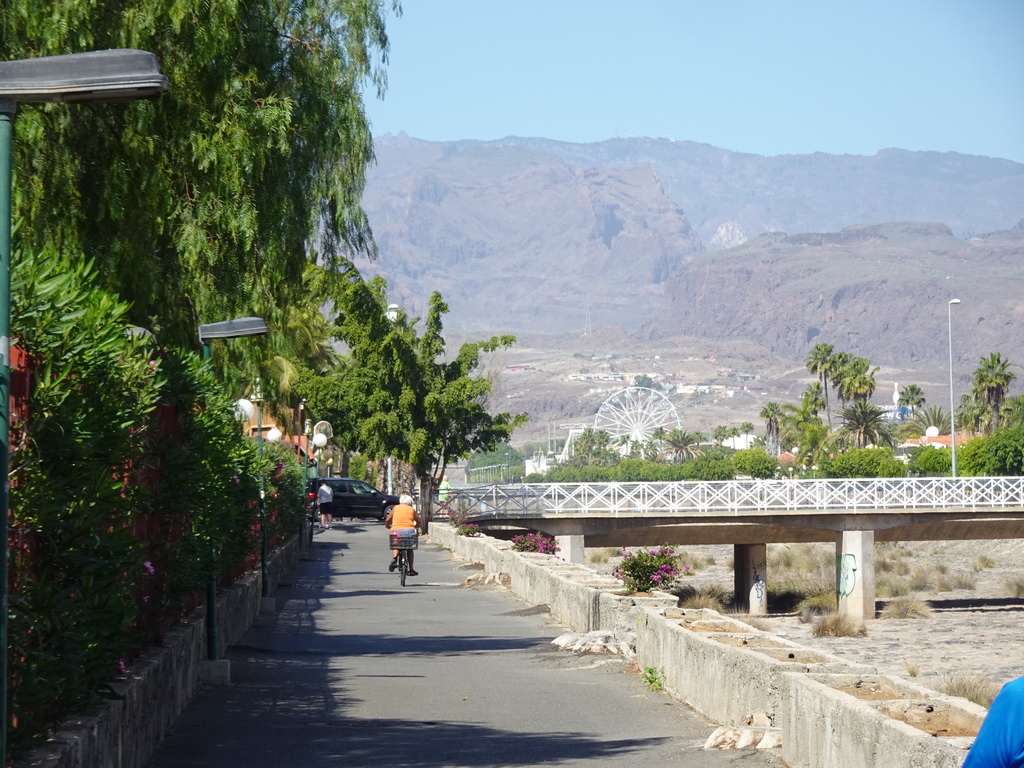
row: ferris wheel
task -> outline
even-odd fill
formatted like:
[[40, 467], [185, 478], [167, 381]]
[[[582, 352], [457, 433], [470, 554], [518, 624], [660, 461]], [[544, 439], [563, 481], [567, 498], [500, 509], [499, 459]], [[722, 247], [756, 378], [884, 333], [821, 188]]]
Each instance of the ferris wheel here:
[[594, 420], [594, 431], [600, 430], [609, 433], [616, 441], [625, 446], [635, 442], [643, 443], [649, 439], [659, 427], [667, 431], [683, 427], [674, 405], [663, 394], [646, 387], [628, 387], [608, 397], [601, 406]]

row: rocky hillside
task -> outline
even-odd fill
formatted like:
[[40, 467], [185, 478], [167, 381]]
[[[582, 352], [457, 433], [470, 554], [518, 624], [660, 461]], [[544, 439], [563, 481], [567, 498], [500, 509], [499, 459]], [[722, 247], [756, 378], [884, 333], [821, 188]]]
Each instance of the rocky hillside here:
[[703, 338], [750, 339], [784, 359], [802, 358], [813, 345], [823, 341], [881, 364], [909, 367], [937, 364], [948, 358], [948, 299], [961, 298], [961, 305], [954, 307], [955, 359], [965, 365], [973, 365], [982, 354], [997, 350], [1014, 361], [1024, 361], [1024, 221], [1012, 230], [964, 241], [954, 237], [945, 225], [912, 223], [858, 226], [827, 234], [763, 235], [728, 251], [706, 253], [682, 266], [666, 285], [665, 302], [644, 330], [651, 339], [685, 333]]
[[956, 310], [958, 356], [969, 362], [996, 348], [1012, 359], [1024, 359], [1024, 334], [1021, 329], [1024, 240], [1024, 165], [991, 158], [886, 150], [872, 157], [823, 155], [758, 157], [687, 142], [626, 138], [586, 145], [518, 138], [492, 142], [425, 143], [403, 135], [376, 140], [377, 166], [371, 171], [364, 201], [381, 252], [377, 263], [358, 263], [364, 273], [385, 275], [395, 301], [420, 314], [431, 290], [441, 290], [452, 310], [446, 327], [456, 333], [579, 334], [600, 326], [618, 326], [638, 338], [692, 337], [753, 341], [779, 357], [799, 360], [820, 340], [892, 365], [940, 365], [946, 357], [946, 302], [955, 295], [963, 300]]

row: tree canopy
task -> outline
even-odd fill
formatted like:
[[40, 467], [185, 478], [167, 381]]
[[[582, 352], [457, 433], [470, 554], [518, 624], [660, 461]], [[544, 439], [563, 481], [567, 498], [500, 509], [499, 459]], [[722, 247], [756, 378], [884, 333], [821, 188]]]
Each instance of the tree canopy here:
[[156, 54], [171, 91], [158, 101], [81, 107], [58, 105], [20, 105], [16, 124], [14, 206], [23, 247], [81, 251], [94, 260], [105, 285], [130, 304], [130, 321], [156, 333], [162, 344], [196, 347], [196, 325], [253, 313], [264, 317], [272, 329], [287, 329], [290, 307], [313, 300], [302, 279], [314, 245], [322, 264], [336, 267], [354, 252], [375, 253], [370, 231], [360, 206], [365, 167], [372, 157], [371, 136], [363, 105], [362, 86], [384, 88], [388, 44], [384, 22], [388, 7], [400, 14], [397, 0], [297, 0], [287, 3], [190, 0], [125, 0], [112, 4], [83, 0], [8, 0], [0, 9], [0, 58], [13, 59], [122, 47], [146, 49]]

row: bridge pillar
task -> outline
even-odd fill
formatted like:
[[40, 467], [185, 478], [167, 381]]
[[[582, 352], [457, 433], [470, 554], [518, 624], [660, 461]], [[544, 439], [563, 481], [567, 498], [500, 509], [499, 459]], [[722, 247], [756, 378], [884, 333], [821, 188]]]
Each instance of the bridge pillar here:
[[555, 540], [559, 548], [558, 556], [566, 562], [580, 564], [585, 563], [585, 556], [584, 535], [556, 535]]
[[836, 537], [836, 586], [837, 604], [839, 613], [861, 623], [874, 618], [875, 594], [874, 565], [873, 561], [874, 547], [874, 531], [847, 530], [839, 532]]
[[735, 544], [734, 549], [734, 582], [737, 610], [754, 615], [766, 615], [768, 610], [767, 605], [767, 551], [766, 544]]

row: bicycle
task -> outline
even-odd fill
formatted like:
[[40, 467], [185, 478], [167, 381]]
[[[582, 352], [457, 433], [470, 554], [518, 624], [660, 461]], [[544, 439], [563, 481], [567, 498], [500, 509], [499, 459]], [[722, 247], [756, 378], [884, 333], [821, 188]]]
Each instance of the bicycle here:
[[408, 551], [418, 549], [418, 531], [409, 529], [403, 530], [390, 531], [389, 540], [390, 549], [398, 551], [398, 570], [400, 574], [400, 580], [402, 587], [406, 586], [406, 579], [408, 574], [411, 569], [408, 558]]

